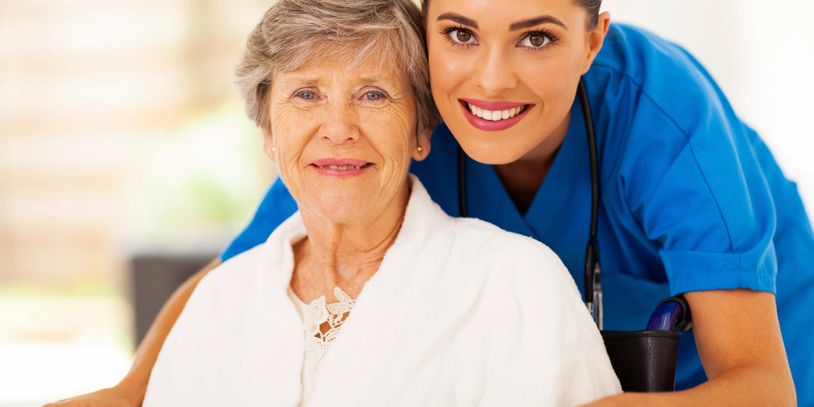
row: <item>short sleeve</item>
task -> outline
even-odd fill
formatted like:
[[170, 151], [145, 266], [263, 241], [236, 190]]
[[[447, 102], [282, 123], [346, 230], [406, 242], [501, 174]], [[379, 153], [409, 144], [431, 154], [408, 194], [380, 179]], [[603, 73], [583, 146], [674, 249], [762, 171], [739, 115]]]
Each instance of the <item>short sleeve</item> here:
[[248, 225], [231, 243], [221, 255], [221, 261], [223, 262], [266, 241], [270, 234], [284, 221], [297, 211], [297, 205], [284, 183], [278, 178], [269, 189], [260, 204], [254, 216]]
[[644, 92], [638, 106], [640, 120], [633, 121], [633, 129], [638, 136], [631, 139], [626, 152], [627, 165], [622, 176], [627, 203], [649, 239], [657, 245], [673, 295], [691, 291], [744, 288], [753, 290], [775, 292], [777, 265], [773, 241], [776, 225], [775, 209], [767, 182], [745, 127], [734, 114], [721, 93], [710, 81], [682, 94], [686, 106], [679, 116], [659, 105], [654, 97]]

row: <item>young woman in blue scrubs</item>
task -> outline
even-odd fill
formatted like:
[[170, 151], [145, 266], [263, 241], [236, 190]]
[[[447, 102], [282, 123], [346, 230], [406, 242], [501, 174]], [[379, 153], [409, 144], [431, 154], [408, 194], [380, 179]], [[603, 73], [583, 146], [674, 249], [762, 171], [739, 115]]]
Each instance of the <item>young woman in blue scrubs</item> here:
[[[459, 142], [469, 157], [466, 176], [469, 214], [544, 242], [559, 254], [580, 285], [590, 211], [590, 180], [587, 143], [580, 104], [574, 100], [579, 78], [584, 77], [596, 127], [601, 183], [601, 208], [598, 231], [603, 275], [605, 327], [613, 330], [641, 330], [659, 300], [684, 292], [693, 313], [695, 334], [682, 337], [677, 378], [678, 392], [671, 394], [625, 394], [596, 404], [729, 404], [792, 405], [795, 395], [786, 355], [787, 351], [801, 406], [814, 404], [814, 335], [810, 335], [810, 307], [814, 302], [814, 271], [802, 261], [814, 258], [812, 230], [794, 183], [787, 180], [759, 136], [739, 119], [706, 70], [682, 48], [634, 27], [609, 24], [608, 13], [598, 14], [599, 1], [511, 1], [511, 7], [500, 1], [431, 0], [425, 13], [433, 95], [444, 122], [432, 135], [432, 154], [412, 168], [434, 198], [449, 214], [459, 214], [457, 151]], [[270, 232], [296, 209], [283, 184], [277, 181], [261, 205], [253, 222], [224, 253], [223, 260], [262, 242]]]
[[[682, 48], [637, 28], [609, 23], [608, 13], [599, 14], [599, 0], [431, 0], [425, 7], [433, 95], [444, 122], [432, 135], [432, 154], [412, 167], [432, 196], [448, 213], [458, 215], [457, 150], [459, 142], [467, 154], [468, 214], [547, 243], [560, 256], [580, 285], [590, 209], [588, 150], [580, 105], [574, 100], [579, 79], [583, 76], [595, 121], [600, 167], [601, 205], [598, 228], [605, 300], [605, 328], [620, 330], [641, 330], [658, 300], [684, 292], [693, 313], [694, 333], [681, 338], [676, 394], [623, 394], [595, 404], [648, 405], [670, 404], [765, 405], [793, 405], [796, 395], [799, 405], [814, 405], [814, 339], [810, 307], [814, 302], [814, 269], [803, 261], [814, 258], [812, 230], [794, 183], [786, 179], [767, 148], [754, 131], [738, 118], [716, 84], [700, 64]], [[140, 348], [133, 370], [118, 386], [79, 398], [76, 402], [138, 401], [161, 343], [204, 270], [181, 287], [165, 307]], [[272, 186], [249, 226], [220, 257], [224, 261], [264, 241], [273, 229], [297, 209], [281, 181]]]

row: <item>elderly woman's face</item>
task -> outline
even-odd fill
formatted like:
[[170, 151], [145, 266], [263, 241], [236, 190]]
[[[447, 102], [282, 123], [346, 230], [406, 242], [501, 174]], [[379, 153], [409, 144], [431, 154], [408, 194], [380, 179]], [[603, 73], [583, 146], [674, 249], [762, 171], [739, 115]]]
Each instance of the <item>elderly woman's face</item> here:
[[428, 146], [424, 143], [422, 152], [417, 151], [416, 111], [413, 93], [405, 74], [395, 66], [372, 59], [350, 68], [347, 59], [336, 59], [309, 63], [296, 71], [277, 73], [272, 82], [269, 103], [270, 130], [266, 134], [266, 153], [279, 164], [280, 175], [301, 209], [336, 223], [362, 222], [380, 215], [388, 206], [403, 204], [396, 199], [406, 191], [407, 175], [411, 158], [424, 159]]

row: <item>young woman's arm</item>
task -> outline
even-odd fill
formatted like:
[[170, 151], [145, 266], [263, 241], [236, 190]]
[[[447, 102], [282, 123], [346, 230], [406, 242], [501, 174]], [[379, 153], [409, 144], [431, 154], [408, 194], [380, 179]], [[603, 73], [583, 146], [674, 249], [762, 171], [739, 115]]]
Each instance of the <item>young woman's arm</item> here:
[[673, 393], [628, 393], [603, 399], [589, 405], [594, 406], [623, 405], [627, 406], [680, 405], [694, 406], [703, 405], [725, 406], [756, 405], [789, 406], [796, 405], [796, 395], [780, 331], [774, 296], [770, 293], [739, 289], [729, 290], [697, 291], [685, 294], [692, 310], [694, 335], [702, 364], [709, 380], [694, 388]]
[[161, 310], [138, 348], [133, 365], [127, 375], [115, 386], [73, 398], [64, 400], [44, 406], [67, 406], [71, 407], [90, 406], [102, 407], [107, 406], [141, 406], [151, 372], [161, 348], [166, 338], [196, 286], [205, 275], [220, 264], [220, 258], [214, 260], [182, 284], [173, 294]]

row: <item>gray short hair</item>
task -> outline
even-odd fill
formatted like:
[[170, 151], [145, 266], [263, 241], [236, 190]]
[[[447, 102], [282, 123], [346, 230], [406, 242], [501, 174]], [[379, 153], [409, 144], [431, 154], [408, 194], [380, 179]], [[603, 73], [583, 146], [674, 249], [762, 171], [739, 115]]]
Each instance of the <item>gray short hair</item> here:
[[438, 117], [431, 95], [425, 45], [420, 11], [411, 0], [280, 0], [267, 11], [258, 25], [250, 34], [244, 56], [236, 70], [236, 82], [244, 99], [247, 114], [260, 128], [269, 129], [267, 98], [274, 73], [294, 70], [311, 61], [337, 56], [349, 57], [352, 64], [361, 62], [374, 53], [380, 61], [392, 63], [404, 70], [415, 97], [418, 130], [430, 129], [436, 122]]

